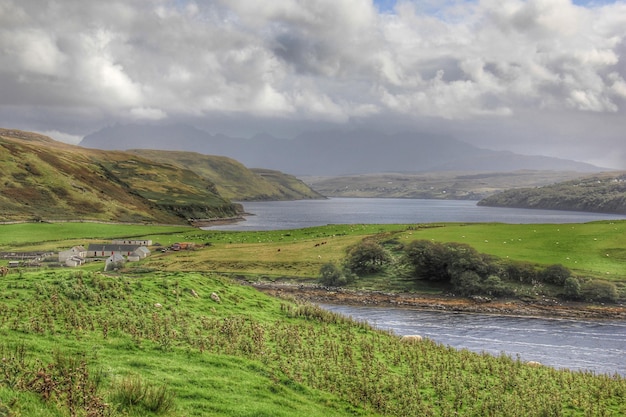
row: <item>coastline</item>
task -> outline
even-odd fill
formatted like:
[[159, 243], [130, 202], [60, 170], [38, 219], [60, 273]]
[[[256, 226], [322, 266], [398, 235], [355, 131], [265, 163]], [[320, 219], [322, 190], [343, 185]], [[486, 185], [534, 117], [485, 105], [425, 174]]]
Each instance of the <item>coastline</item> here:
[[383, 307], [408, 308], [432, 311], [441, 311], [531, 317], [535, 317], [569, 319], [626, 320], [626, 305], [608, 304], [603, 305], [580, 302], [565, 302], [549, 299], [533, 301], [523, 301], [518, 299], [494, 300], [481, 299], [477, 300], [463, 297], [409, 293], [388, 293], [338, 288], [323, 287], [315, 285], [305, 285], [282, 283], [260, 282], [248, 283], [262, 292], [281, 298], [290, 298], [306, 302], [330, 304], [363, 305]]

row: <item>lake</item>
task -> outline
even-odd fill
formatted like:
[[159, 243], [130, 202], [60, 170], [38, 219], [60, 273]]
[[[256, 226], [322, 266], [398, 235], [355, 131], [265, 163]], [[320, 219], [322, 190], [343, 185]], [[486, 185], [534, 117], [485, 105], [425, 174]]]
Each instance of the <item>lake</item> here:
[[336, 305], [324, 304], [323, 308], [366, 322], [379, 329], [390, 330], [399, 335], [418, 334], [443, 344], [462, 349], [499, 355], [503, 352], [514, 358], [518, 356], [525, 361], [537, 361], [548, 366], [578, 370], [589, 370], [597, 373], [626, 375], [626, 321], [593, 321], [501, 316], [482, 314], [422, 311], [405, 308]]
[[373, 198], [331, 198], [324, 200], [274, 201], [266, 202], [246, 202], [242, 203], [246, 212], [254, 215], [246, 216], [246, 221], [232, 224], [206, 227], [203, 229], [252, 231], [261, 230], [284, 230], [332, 224], [400, 224], [444, 222], [497, 222], [517, 224], [542, 223], [581, 223], [600, 220], [626, 219], [626, 216], [592, 213], [546, 210], [483, 207], [476, 205], [476, 201], [454, 200], [389, 199]]

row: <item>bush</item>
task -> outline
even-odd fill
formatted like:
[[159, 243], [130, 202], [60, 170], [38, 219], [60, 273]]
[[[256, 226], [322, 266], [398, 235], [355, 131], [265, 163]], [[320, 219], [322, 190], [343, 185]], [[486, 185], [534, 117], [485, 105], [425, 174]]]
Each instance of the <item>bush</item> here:
[[319, 282], [324, 285], [329, 286], [343, 286], [348, 284], [354, 281], [354, 275], [348, 271], [342, 270], [333, 263], [328, 262], [322, 265], [320, 269], [320, 273]]
[[542, 271], [540, 272], [539, 277], [543, 282], [557, 285], [562, 286], [564, 285], [566, 280], [572, 275], [569, 269], [559, 264], [555, 264], [547, 267]]
[[454, 277], [451, 282], [453, 287], [454, 291], [460, 295], [471, 295], [478, 294], [482, 292], [481, 287], [481, 278], [476, 272], [472, 271], [464, 271]]
[[390, 260], [390, 257], [383, 247], [377, 243], [369, 240], [365, 240], [354, 246], [348, 249], [348, 253], [345, 262], [346, 267], [351, 271], [358, 274], [367, 274], [381, 271]]
[[523, 262], [507, 262], [504, 266], [503, 270], [507, 277], [511, 281], [516, 281], [529, 284], [538, 279], [537, 271], [534, 265], [529, 263]]
[[617, 302], [618, 296], [617, 287], [613, 283], [605, 281], [599, 280], [593, 280], [583, 286], [582, 291], [585, 299], [593, 301]]
[[565, 298], [572, 300], [579, 300], [582, 296], [582, 288], [579, 280], [575, 277], [568, 277], [564, 283], [564, 294]]

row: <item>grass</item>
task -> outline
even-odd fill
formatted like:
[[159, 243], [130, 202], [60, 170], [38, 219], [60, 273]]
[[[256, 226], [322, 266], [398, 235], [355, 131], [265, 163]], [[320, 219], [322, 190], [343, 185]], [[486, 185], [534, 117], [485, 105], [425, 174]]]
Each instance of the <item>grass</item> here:
[[[626, 380], [618, 376], [529, 367], [515, 358], [458, 351], [428, 340], [415, 344], [402, 343], [396, 336], [309, 305], [275, 299], [213, 273], [157, 272], [108, 276], [98, 272], [76, 271], [44, 271], [10, 275], [0, 281], [0, 358], [0, 403], [14, 416], [158, 416], [308, 416], [505, 415], [529, 416], [552, 415], [623, 415], [626, 411]], [[222, 299], [217, 303], [209, 297], [213, 291]], [[106, 410], [98, 411], [104, 403]]]
[[27, 224], [0, 225], [0, 251], [26, 250], [48, 250], [71, 247], [76, 244], [86, 245], [91, 241], [133, 237], [152, 240], [166, 246], [183, 241], [195, 242], [199, 248], [195, 251], [153, 256], [144, 263], [142, 267], [180, 271], [210, 270], [235, 274], [263, 276], [273, 279], [284, 277], [306, 279], [316, 278], [321, 265], [327, 262], [340, 262], [345, 255], [345, 250], [365, 238], [374, 237], [382, 241], [394, 239], [402, 244], [417, 239], [466, 243], [482, 252], [506, 259], [530, 262], [542, 265], [561, 264], [581, 275], [615, 281], [626, 281], [626, 248], [623, 237], [626, 233], [626, 221], [601, 221], [581, 224], [555, 224], [450, 223], [419, 225], [332, 225], [285, 231], [234, 232], [202, 230], [184, 226], [156, 226], [85, 223]]
[[468, 224], [450, 223], [443, 224], [436, 228], [420, 228], [405, 232], [398, 237], [404, 242], [413, 239], [424, 239], [445, 242], [454, 241], [468, 244], [481, 252], [491, 254], [498, 257], [530, 262], [544, 265], [561, 264], [578, 273], [610, 279], [621, 280], [625, 279], [626, 249], [624, 238], [626, 231], [626, 221], [600, 221], [581, 224], [521, 224], [517, 225], [496, 223], [491, 224], [485, 223]]

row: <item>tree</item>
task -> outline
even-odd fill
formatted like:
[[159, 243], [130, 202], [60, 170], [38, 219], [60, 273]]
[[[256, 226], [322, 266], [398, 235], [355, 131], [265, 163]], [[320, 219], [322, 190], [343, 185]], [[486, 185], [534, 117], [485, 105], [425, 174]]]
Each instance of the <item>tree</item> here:
[[559, 264], [547, 266], [540, 274], [540, 277], [543, 282], [563, 286], [567, 278], [571, 277], [571, 271], [567, 268]]
[[345, 263], [346, 267], [351, 271], [358, 274], [367, 274], [381, 271], [390, 260], [390, 257], [383, 247], [374, 241], [365, 240], [350, 248], [349, 247]]
[[412, 268], [414, 277], [418, 279], [438, 281], [449, 281], [450, 279], [447, 268], [447, 260], [445, 254], [445, 250], [442, 244], [425, 240], [416, 240], [405, 246], [404, 257], [404, 262], [408, 264]]

